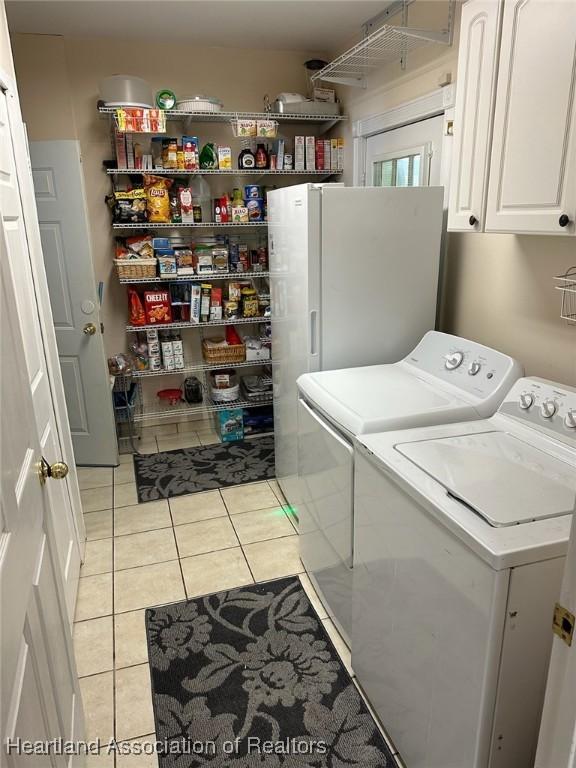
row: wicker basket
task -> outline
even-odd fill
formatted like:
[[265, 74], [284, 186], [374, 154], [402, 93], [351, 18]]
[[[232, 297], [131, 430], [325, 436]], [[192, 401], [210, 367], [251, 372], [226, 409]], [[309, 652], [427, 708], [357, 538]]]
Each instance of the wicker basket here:
[[219, 347], [214, 347], [207, 345], [207, 340], [203, 340], [202, 345], [204, 362], [211, 364], [221, 364], [226, 365], [236, 363], [245, 362], [246, 350], [245, 344], [234, 345], [230, 345]]
[[155, 278], [157, 274], [157, 259], [113, 259], [117, 270], [118, 277], [122, 279], [132, 279]]

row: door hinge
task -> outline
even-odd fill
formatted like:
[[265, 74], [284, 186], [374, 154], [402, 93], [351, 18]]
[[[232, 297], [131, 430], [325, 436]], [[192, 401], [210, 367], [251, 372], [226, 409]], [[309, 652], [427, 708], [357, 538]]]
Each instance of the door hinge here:
[[553, 623], [553, 632], [557, 635], [569, 646], [571, 646], [572, 642], [576, 617], [567, 609], [558, 603], [555, 604]]
[[101, 334], [104, 334], [104, 326], [103, 322], [100, 322], [100, 326]]

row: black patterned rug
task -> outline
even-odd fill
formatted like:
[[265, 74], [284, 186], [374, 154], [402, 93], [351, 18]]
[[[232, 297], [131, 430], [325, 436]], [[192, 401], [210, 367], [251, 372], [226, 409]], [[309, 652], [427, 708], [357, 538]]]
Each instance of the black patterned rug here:
[[239, 588], [145, 611], [156, 735], [160, 747], [159, 768], [195, 768], [203, 765], [224, 768], [388, 768], [397, 765], [298, 579], [293, 577]]
[[146, 502], [246, 483], [274, 478], [274, 436], [266, 436], [258, 439], [240, 441], [229, 443], [217, 443], [202, 447], [174, 450], [145, 455], [134, 455], [135, 474], [139, 503]]

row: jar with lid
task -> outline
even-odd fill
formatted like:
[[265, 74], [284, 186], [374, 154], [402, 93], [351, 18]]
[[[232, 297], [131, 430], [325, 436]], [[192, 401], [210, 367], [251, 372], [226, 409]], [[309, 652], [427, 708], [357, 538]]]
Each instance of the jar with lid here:
[[249, 287], [245, 287], [241, 289], [242, 317], [258, 317], [259, 308], [258, 295], [256, 289]]

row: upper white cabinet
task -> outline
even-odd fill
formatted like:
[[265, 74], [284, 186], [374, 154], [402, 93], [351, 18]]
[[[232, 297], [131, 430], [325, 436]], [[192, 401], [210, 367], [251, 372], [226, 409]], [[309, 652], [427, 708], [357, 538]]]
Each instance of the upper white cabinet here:
[[500, 18], [502, 3], [497, 0], [469, 0], [462, 8], [458, 65], [451, 181], [449, 196], [448, 227], [453, 230], [470, 231], [480, 230], [484, 226], [486, 202], [491, 128], [495, 95], [500, 27]]
[[[497, 2], [470, 0], [464, 5], [458, 69], [458, 90], [455, 119], [455, 147], [450, 198], [449, 228], [455, 230], [576, 235], [576, 0], [504, 0], [503, 6]], [[475, 15], [485, 17], [481, 39], [484, 50], [484, 67], [474, 64], [479, 58], [478, 35], [474, 33]], [[495, 97], [483, 98], [482, 91], [492, 87], [496, 79]], [[497, 41], [493, 58], [488, 57], [488, 40]], [[475, 66], [480, 74], [474, 84], [471, 72]], [[475, 100], [468, 92], [478, 90]]]

